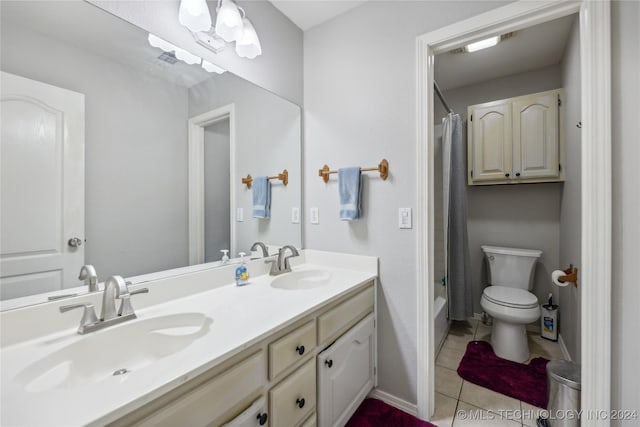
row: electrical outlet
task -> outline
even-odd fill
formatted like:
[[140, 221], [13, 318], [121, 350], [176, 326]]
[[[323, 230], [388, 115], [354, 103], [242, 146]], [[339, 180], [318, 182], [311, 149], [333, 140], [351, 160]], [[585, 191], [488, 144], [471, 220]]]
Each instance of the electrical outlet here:
[[412, 227], [412, 215], [411, 208], [399, 208], [399, 228], [402, 229], [411, 229]]
[[240, 207], [236, 209], [236, 221], [239, 222], [243, 222], [244, 220], [244, 209], [241, 207]]
[[317, 207], [313, 207], [311, 208], [310, 209], [310, 220], [311, 224], [319, 224], [319, 210]]
[[300, 209], [297, 207], [293, 207], [291, 211], [291, 223], [295, 224], [299, 224], [300, 222]]

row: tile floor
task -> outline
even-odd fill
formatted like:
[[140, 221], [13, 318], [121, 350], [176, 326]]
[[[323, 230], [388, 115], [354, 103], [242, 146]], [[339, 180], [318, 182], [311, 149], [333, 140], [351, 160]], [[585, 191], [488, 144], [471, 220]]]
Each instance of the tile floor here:
[[[453, 322], [442, 347], [436, 359], [435, 386], [435, 414], [431, 422], [439, 427], [482, 426], [489, 425], [493, 427], [507, 426], [511, 427], [518, 426], [535, 427], [537, 418], [542, 409], [463, 380], [456, 371], [465, 351], [467, 343], [472, 340], [490, 341], [490, 327], [474, 319], [464, 322]], [[548, 359], [564, 359], [559, 344], [541, 338], [539, 333], [530, 332], [528, 338], [532, 358], [543, 356]], [[472, 416], [478, 417], [475, 419], [468, 419]]]

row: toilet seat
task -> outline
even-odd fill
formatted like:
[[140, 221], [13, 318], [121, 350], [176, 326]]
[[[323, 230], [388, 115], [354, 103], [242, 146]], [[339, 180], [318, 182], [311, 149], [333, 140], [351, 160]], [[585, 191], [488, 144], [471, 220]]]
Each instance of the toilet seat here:
[[525, 309], [538, 307], [538, 301], [536, 296], [526, 290], [502, 286], [489, 286], [484, 289], [483, 294], [485, 299], [495, 304], [506, 307]]

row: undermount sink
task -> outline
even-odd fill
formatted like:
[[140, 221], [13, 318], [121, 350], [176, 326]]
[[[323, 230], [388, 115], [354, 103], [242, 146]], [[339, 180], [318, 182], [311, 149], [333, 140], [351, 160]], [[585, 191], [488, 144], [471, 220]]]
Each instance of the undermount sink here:
[[182, 313], [155, 317], [135, 321], [87, 335], [75, 342], [46, 356], [26, 367], [13, 380], [23, 387], [25, 391], [34, 393], [66, 389], [86, 384], [99, 382], [117, 375], [122, 375], [140, 370], [163, 358], [181, 351], [208, 332], [214, 320], [200, 313]]
[[294, 271], [275, 278], [271, 283], [271, 287], [289, 290], [307, 290], [327, 285], [330, 281], [332, 275], [330, 271], [316, 269], [312, 270], [308, 270]]

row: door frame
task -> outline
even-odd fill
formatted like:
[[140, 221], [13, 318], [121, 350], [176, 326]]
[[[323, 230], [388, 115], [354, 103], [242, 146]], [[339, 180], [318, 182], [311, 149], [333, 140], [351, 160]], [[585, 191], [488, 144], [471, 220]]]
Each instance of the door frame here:
[[[611, 348], [611, 88], [610, 3], [606, 1], [548, 1], [532, 2], [524, 0], [512, 3], [421, 36], [416, 38], [417, 140], [417, 278], [417, 381], [417, 407], [419, 419], [429, 419], [434, 411], [435, 346], [434, 342], [433, 303], [434, 292], [431, 279], [433, 269], [434, 227], [433, 223], [434, 201], [434, 189], [431, 177], [433, 169], [434, 125], [433, 111], [434, 93], [433, 87], [435, 54], [462, 46], [476, 39], [517, 30], [579, 12], [580, 27], [582, 144], [581, 181], [582, 241], [581, 245], [582, 273], [580, 280], [581, 292], [581, 409], [586, 412], [609, 411], [611, 390]], [[608, 426], [610, 421], [583, 417], [582, 426], [593, 425]]]
[[235, 176], [235, 154], [236, 144], [235, 121], [235, 104], [231, 103], [191, 118], [188, 122], [188, 184], [189, 206], [189, 264], [193, 265], [205, 263], [205, 247], [204, 224], [205, 210], [204, 203], [205, 199], [204, 192], [204, 135], [205, 127], [225, 119], [229, 119], [229, 131], [230, 153], [229, 157], [230, 173], [230, 241], [229, 254], [235, 253], [235, 243], [236, 233], [234, 212], [236, 206], [235, 193], [236, 189]]

